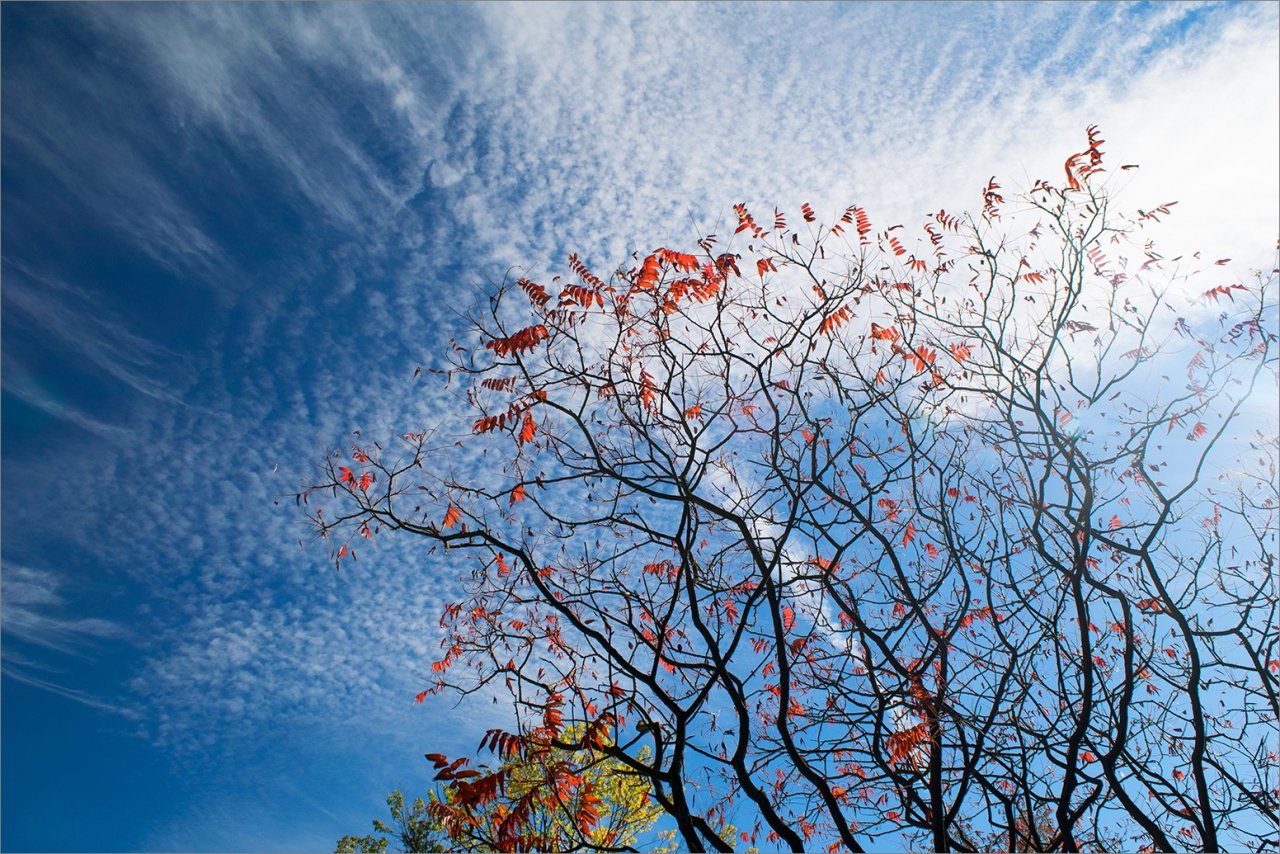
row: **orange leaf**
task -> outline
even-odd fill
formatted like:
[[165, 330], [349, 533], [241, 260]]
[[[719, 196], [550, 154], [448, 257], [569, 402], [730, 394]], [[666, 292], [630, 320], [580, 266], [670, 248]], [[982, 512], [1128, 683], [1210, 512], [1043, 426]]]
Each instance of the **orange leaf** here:
[[697, 404], [685, 410], [685, 418], [696, 419], [701, 417], [702, 408], [700, 404]]
[[825, 318], [819, 325], [819, 332], [829, 335], [832, 335], [837, 328], [845, 323], [852, 315], [850, 307], [846, 304]]
[[428, 691], [423, 691], [416, 696], [415, 702], [420, 704], [424, 702], [425, 698], [428, 694]]
[[526, 350], [531, 350], [541, 341], [548, 338], [549, 334], [545, 326], [535, 325], [520, 330], [508, 337], [491, 339], [485, 343], [485, 348], [493, 351], [498, 357], [505, 357], [513, 354], [517, 355]]
[[442, 525], [446, 529], [451, 528], [460, 521], [460, 511], [452, 505], [450, 505], [444, 517]]
[[516, 503], [524, 500], [526, 496], [524, 485], [519, 483], [512, 491], [509, 503], [509, 506], [513, 506]]
[[524, 418], [523, 425], [518, 437], [519, 444], [522, 444], [532, 440], [536, 432], [537, 427], [536, 423], [526, 411]]

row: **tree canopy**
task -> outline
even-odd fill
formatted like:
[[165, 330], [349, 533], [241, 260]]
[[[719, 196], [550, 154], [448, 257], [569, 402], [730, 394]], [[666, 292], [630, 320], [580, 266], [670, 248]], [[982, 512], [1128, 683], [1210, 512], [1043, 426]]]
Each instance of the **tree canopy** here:
[[[914, 234], [899, 224], [878, 230], [860, 205], [826, 217], [808, 205], [762, 218], [739, 204], [731, 236], [700, 234], [688, 252], [660, 247], [601, 277], [574, 254], [558, 291], [520, 275], [496, 283], [445, 355], [472, 419], [402, 435], [389, 447], [366, 441], [329, 453], [298, 496], [339, 567], [362, 539], [390, 533], [420, 537], [466, 556], [469, 599], [445, 606], [443, 652], [426, 692], [507, 686], [523, 713], [524, 730], [485, 740], [499, 751], [573, 750], [587, 766], [605, 756], [648, 790], [692, 851], [761, 847], [850, 849], [1029, 850], [1260, 848], [1276, 842], [1277, 645], [1276, 510], [1277, 270], [1233, 274], [1229, 259], [1167, 258], [1147, 236], [1176, 202], [1126, 214], [1115, 207], [1098, 129], [1090, 127], [1086, 148], [1066, 160], [1064, 185], [1041, 180], [1009, 201], [992, 177], [975, 215], [932, 214]], [[510, 779], [486, 770], [456, 782], [476, 819]], [[542, 776], [573, 794], [577, 771], [568, 763]], [[511, 851], [529, 840], [514, 831], [490, 841]], [[580, 832], [591, 830], [590, 803], [578, 810]]]

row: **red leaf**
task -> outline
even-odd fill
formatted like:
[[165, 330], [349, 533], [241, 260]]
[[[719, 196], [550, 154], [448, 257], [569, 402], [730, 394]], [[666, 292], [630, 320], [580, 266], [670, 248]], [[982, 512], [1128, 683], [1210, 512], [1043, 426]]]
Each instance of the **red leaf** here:
[[699, 403], [685, 410], [685, 414], [686, 418], [695, 419], [701, 418], [702, 407]]
[[509, 503], [509, 506], [514, 506], [515, 503], [525, 500], [526, 495], [523, 484], [518, 484], [512, 491]]
[[537, 425], [531, 416], [526, 411], [524, 418], [522, 428], [518, 436], [518, 440], [520, 444], [531, 441], [536, 433]]
[[903, 545], [906, 546], [910, 544], [914, 539], [916, 535], [916, 531], [912, 522], [909, 522], [904, 533]]
[[804, 203], [802, 206], [802, 214], [805, 222], [814, 222], [816, 218], [813, 211], [808, 203]]
[[455, 507], [450, 505], [445, 515], [441, 526], [446, 529], [451, 528], [460, 521], [460, 511]]
[[757, 261], [757, 269], [758, 275], [762, 278], [766, 271], [777, 271], [772, 259], [766, 258], [762, 258]]
[[845, 305], [826, 317], [819, 325], [819, 332], [829, 335], [832, 335], [837, 328], [845, 323], [852, 315], [850, 307]]
[[1207, 427], [1201, 422], [1197, 422], [1190, 433], [1188, 434], [1188, 438], [1194, 441], [1207, 433]]
[[545, 305], [550, 300], [550, 296], [543, 287], [525, 278], [519, 278], [516, 283], [526, 294], [532, 303], [539, 308]]
[[655, 255], [649, 255], [645, 259], [636, 282], [636, 287], [643, 290], [651, 289], [657, 285], [661, 273], [660, 269], [659, 258]]
[[790, 631], [795, 622], [793, 609], [789, 607], [784, 607], [781, 613], [784, 631]]
[[929, 368], [936, 360], [936, 351], [929, 350], [922, 346], [917, 348], [914, 353], [907, 353], [903, 355], [908, 361], [912, 361], [918, 371], [923, 371]]
[[868, 233], [872, 230], [872, 225], [868, 215], [862, 207], [854, 207], [853, 212], [855, 216], [857, 224], [857, 231], [864, 244], [867, 242], [865, 238]]
[[520, 330], [508, 337], [491, 339], [485, 343], [485, 348], [493, 351], [498, 357], [505, 357], [513, 354], [517, 355], [524, 351], [533, 349], [539, 342], [548, 338], [549, 334], [545, 326], [535, 325]]
[[[424, 702], [426, 697], [429, 693], [428, 691], [424, 691], [416, 695], [415, 702], [420, 704]], [[426, 757], [431, 759], [431, 754]]]
[[871, 336], [873, 340], [880, 340], [895, 341], [899, 336], [898, 330], [893, 327], [881, 327], [874, 323], [871, 323]]

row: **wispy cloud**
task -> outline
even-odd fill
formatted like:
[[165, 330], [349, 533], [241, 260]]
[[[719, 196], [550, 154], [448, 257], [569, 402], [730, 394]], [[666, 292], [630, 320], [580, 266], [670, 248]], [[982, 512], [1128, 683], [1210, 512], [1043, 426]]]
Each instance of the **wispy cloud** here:
[[54, 573], [5, 562], [3, 568], [0, 610], [3, 632], [16, 638], [64, 653], [80, 654], [87, 642], [96, 639], [116, 639], [128, 637], [128, 632], [115, 622], [98, 618], [67, 618], [56, 612], [65, 610], [65, 600], [59, 592], [62, 582]]
[[[1261, 258], [1280, 231], [1276, 8], [1271, 5], [1150, 8], [1088, 4], [775, 6], [518, 4], [498, 6], [200, 4], [83, 6], [72, 15], [85, 35], [126, 59], [123, 72], [51, 58], [57, 76], [6, 75], [5, 159], [31, 158], [78, 204], [191, 290], [217, 293], [211, 333], [182, 352], [143, 333], [113, 299], [5, 242], [5, 327], [29, 329], [139, 393], [131, 409], [106, 415], [72, 401], [64, 412], [109, 441], [44, 460], [6, 461], [5, 536], [34, 540], [70, 516], [75, 545], [149, 591], [149, 645], [130, 685], [156, 741], [190, 750], [211, 750], [207, 742], [260, 744], [301, 723], [319, 730], [359, 718], [366, 729], [405, 733], [422, 715], [409, 704], [438, 653], [440, 603], [458, 598], [457, 565], [426, 556], [411, 543], [385, 543], [336, 575], [317, 548], [302, 552], [295, 509], [272, 503], [296, 485], [289, 470], [356, 427], [375, 438], [435, 424], [463, 424], [456, 391], [410, 378], [415, 365], [437, 364], [455, 318], [475, 297], [474, 282], [518, 264], [547, 278], [561, 273], [569, 250], [608, 270], [637, 248], [689, 245], [694, 225], [723, 229], [732, 203], [868, 207], [878, 223], [916, 223], [925, 212], [968, 208], [991, 173], [1009, 185], [1057, 175], [1088, 123], [1101, 123], [1113, 162], [1140, 162], [1122, 198], [1136, 206], [1181, 200], [1167, 236], [1224, 257]], [[17, 629], [68, 645], [95, 626], [52, 628], [45, 601], [17, 601]], [[35, 584], [5, 563], [5, 632], [10, 632], [9, 583]], [[37, 389], [8, 381], [5, 388], [48, 412]], [[11, 476], [32, 479], [15, 505]], [[506, 711], [490, 704], [459, 727]]]
[[[231, 332], [202, 378], [241, 384], [237, 393], [203, 398], [208, 415], [169, 411], [153, 421], [139, 451], [119, 449], [116, 469], [175, 472], [127, 484], [129, 513], [102, 487], [96, 511], [112, 554], [142, 551], [132, 573], [174, 580], [173, 639], [136, 679], [134, 688], [173, 708], [167, 728], [190, 716], [234, 717], [347, 705], [354, 690], [380, 688], [370, 673], [396, 673], [400, 685], [435, 652], [412, 636], [429, 637], [439, 581], [404, 581], [414, 559], [395, 550], [378, 558], [380, 572], [338, 584], [308, 574], [319, 554], [297, 556], [292, 519], [269, 504], [289, 484], [266, 478], [270, 468], [360, 425], [376, 432], [438, 419], [458, 407], [449, 394], [408, 385], [393, 368], [433, 354], [440, 301], [466, 302], [445, 276], [468, 277], [465, 264], [496, 271], [512, 264], [557, 271], [571, 248], [600, 265], [618, 262], [635, 246], [687, 242], [694, 220], [713, 224], [735, 200], [810, 202], [832, 208], [857, 201], [895, 221], [966, 203], [991, 171], [1053, 176], [1087, 121], [1115, 117], [1112, 150], [1149, 150], [1153, 173], [1202, 143], [1161, 137], [1157, 98], [1184, 114], [1239, 96], [1235, 120], [1245, 124], [1268, 96], [1246, 71], [1234, 71], [1224, 56], [1267, 56], [1275, 36], [1257, 33], [1257, 7], [1206, 25], [1193, 45], [1177, 40], [1187, 21], [1173, 11], [1129, 18], [1107, 7], [825, 7], [800, 17], [769, 7], [478, 7], [455, 12], [394, 7], [231, 7], [214, 5], [135, 14], [118, 8], [96, 9], [93, 19], [149, 56], [172, 113], [259, 154], [335, 227], [348, 229], [365, 245], [333, 260], [352, 286], [332, 293], [334, 313], [304, 304], [311, 295], [305, 280], [257, 296], [253, 336]], [[119, 354], [146, 352], [136, 341], [86, 334], [20, 289], [14, 303], [141, 391], [154, 391]], [[1229, 206], [1246, 234], [1275, 221], [1273, 196]], [[426, 192], [445, 214], [412, 206]], [[358, 265], [373, 260], [383, 265], [373, 281]], [[345, 114], [362, 92], [360, 123]]]

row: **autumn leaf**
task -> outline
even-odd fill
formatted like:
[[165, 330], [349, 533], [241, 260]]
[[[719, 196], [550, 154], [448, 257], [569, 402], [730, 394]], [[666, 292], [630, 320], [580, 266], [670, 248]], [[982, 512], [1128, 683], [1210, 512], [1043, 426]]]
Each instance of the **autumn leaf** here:
[[419, 704], [424, 703], [425, 699], [429, 693], [428, 691], [424, 691], [416, 695], [415, 702]]
[[844, 305], [837, 310], [826, 317], [819, 325], [819, 332], [831, 336], [839, 326], [843, 325], [853, 315], [850, 306]]
[[518, 437], [519, 444], [523, 444], [533, 439], [537, 429], [536, 421], [526, 412], [524, 418], [521, 430]]
[[897, 329], [893, 327], [881, 327], [873, 322], [871, 325], [871, 336], [873, 340], [895, 341], [899, 337], [899, 333]]
[[904, 533], [903, 544], [904, 547], [908, 545], [914, 540], [916, 533], [913, 522], [908, 522]]
[[697, 404], [685, 410], [685, 417], [691, 419], [697, 419], [701, 418], [702, 412], [702, 408], [701, 404]]
[[541, 325], [534, 325], [518, 331], [511, 336], [491, 339], [485, 343], [486, 349], [492, 350], [498, 357], [505, 357], [511, 355], [518, 355], [524, 351], [533, 349], [539, 342], [548, 338], [549, 334], [545, 326]]
[[525, 489], [523, 484], [519, 484], [512, 490], [509, 502], [509, 506], [514, 506], [515, 503], [525, 500], [526, 494]]
[[645, 290], [651, 289], [656, 286], [661, 274], [658, 256], [654, 255], [649, 255], [645, 259], [642, 265], [639, 275], [636, 280], [636, 286], [638, 289]]
[[460, 512], [455, 506], [450, 505], [445, 515], [441, 526], [446, 529], [451, 528], [460, 521]]

